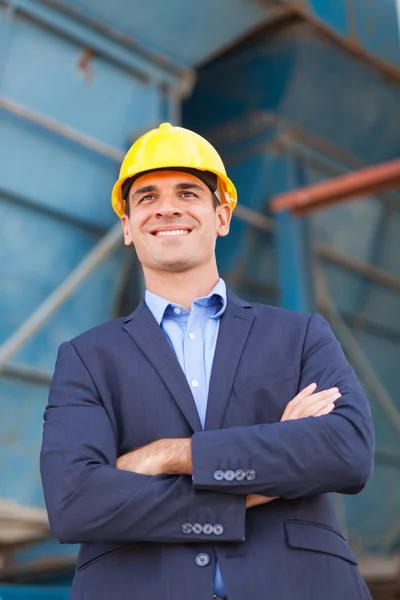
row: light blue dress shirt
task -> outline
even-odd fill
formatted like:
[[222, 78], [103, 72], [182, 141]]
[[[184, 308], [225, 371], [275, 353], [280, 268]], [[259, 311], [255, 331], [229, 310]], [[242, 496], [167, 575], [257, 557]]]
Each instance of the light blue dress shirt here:
[[[175, 353], [190, 386], [203, 429], [205, 422], [209, 385], [219, 328], [219, 319], [226, 307], [226, 286], [224, 280], [220, 279], [209, 295], [193, 301], [191, 313], [182, 306], [173, 303], [147, 290], [145, 296], [146, 304], [163, 331]], [[217, 563], [215, 577], [215, 594], [222, 596], [227, 594], [224, 586], [219, 568]]]

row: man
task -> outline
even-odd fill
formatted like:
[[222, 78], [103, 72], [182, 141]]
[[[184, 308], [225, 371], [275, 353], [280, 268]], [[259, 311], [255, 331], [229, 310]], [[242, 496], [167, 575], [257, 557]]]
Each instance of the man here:
[[147, 289], [145, 299], [130, 316], [106, 323], [61, 346], [46, 410], [41, 465], [46, 502], [53, 533], [62, 542], [82, 543], [71, 593], [72, 600], [209, 600], [225, 596], [230, 600], [356, 600], [370, 597], [357, 568], [357, 561], [338, 527], [327, 492], [359, 493], [372, 471], [373, 431], [367, 401], [330, 328], [321, 316], [297, 314], [264, 305], [247, 303], [230, 292], [218, 275], [215, 254], [216, 238], [227, 235], [237, 193], [216, 150], [205, 139], [190, 131], [164, 123], [138, 140], [126, 155], [113, 194], [112, 203], [123, 224], [125, 245], [133, 244], [142, 265]]

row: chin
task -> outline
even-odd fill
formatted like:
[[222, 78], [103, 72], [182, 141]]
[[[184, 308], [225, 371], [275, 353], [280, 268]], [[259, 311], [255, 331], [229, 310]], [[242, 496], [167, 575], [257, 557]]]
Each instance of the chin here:
[[164, 271], [169, 272], [183, 272], [191, 269], [196, 266], [190, 259], [182, 260], [182, 257], [176, 258], [166, 259], [164, 256], [157, 264], [158, 268], [160, 268]]
[[184, 272], [191, 269], [194, 265], [191, 264], [187, 262], [177, 261], [173, 262], [165, 262], [160, 265], [162, 269], [163, 270], [169, 272]]

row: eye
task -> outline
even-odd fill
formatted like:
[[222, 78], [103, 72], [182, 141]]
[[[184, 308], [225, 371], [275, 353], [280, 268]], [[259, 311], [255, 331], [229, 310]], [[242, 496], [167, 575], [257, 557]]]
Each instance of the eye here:
[[139, 204], [143, 202], [148, 202], [156, 198], [155, 197], [155, 196], [151, 194], [149, 194], [139, 199], [138, 204]]
[[182, 197], [195, 197], [195, 194], [194, 193], [189, 191], [186, 191], [181, 194]]

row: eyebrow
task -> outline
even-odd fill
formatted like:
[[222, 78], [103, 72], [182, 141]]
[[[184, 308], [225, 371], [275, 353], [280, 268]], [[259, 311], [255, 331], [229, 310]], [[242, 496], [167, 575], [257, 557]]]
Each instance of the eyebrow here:
[[[176, 184], [174, 187], [179, 190], [186, 190], [193, 189], [201, 191], [204, 191], [204, 188], [202, 186], [195, 183], [181, 182], [183, 183]], [[139, 195], [151, 192], [154, 192], [158, 190], [157, 186], [153, 185], [146, 185], [148, 186], [143, 186], [139, 188], [132, 194], [131, 199], [132, 199]]]
[[195, 183], [181, 183], [174, 186], [178, 189], [186, 190], [191, 189], [201, 190], [204, 191], [204, 188], [201, 186]]
[[132, 195], [132, 200], [135, 196], [140, 195], [144, 193], [157, 191], [156, 190], [156, 186], [152, 185], [147, 185], [149, 186], [144, 186], [137, 189]]

